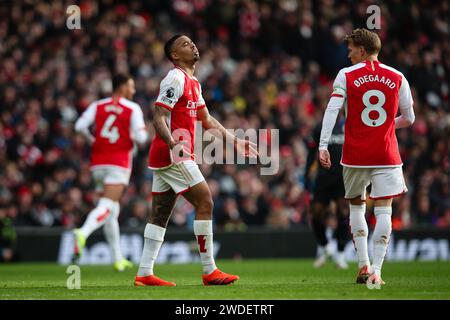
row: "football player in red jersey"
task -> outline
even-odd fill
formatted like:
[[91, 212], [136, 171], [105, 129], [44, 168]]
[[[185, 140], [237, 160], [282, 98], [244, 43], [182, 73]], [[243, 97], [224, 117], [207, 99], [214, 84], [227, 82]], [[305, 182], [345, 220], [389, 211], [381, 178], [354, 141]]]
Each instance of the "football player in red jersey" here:
[[[134, 142], [144, 144], [148, 136], [146, 130], [142, 111], [139, 105], [131, 101], [135, 91], [134, 81], [129, 75], [117, 74], [112, 78], [113, 88], [113, 93], [112, 97], [93, 102], [84, 112], [75, 125], [75, 130], [85, 136], [92, 143], [91, 162], [91, 169], [96, 186], [96, 190], [103, 193], [96, 207], [91, 211], [82, 227], [74, 230], [75, 240], [75, 257], [81, 257], [86, 240], [95, 230], [103, 226], [106, 238], [112, 249], [114, 261], [114, 267], [118, 272], [133, 266], [131, 262], [123, 258], [120, 247], [120, 236], [118, 218], [120, 209], [119, 202], [125, 188], [128, 185], [132, 168], [132, 154]], [[95, 125], [95, 138], [88, 130], [91, 125]]]
[[[402, 170], [402, 161], [399, 153], [395, 130], [401, 128], [411, 126], [415, 119], [411, 92], [408, 82], [402, 73], [378, 61], [378, 54], [381, 49], [381, 42], [377, 33], [364, 29], [356, 29], [344, 38], [349, 50], [349, 57], [353, 66], [341, 69], [334, 82], [333, 91], [324, 116], [319, 147], [319, 157], [321, 165], [328, 169], [331, 165], [328, 144], [338, 113], [342, 106], [346, 105], [345, 133], [342, 158], [345, 198], [350, 201], [350, 225], [359, 263], [358, 283], [385, 284], [381, 278], [381, 270], [391, 234], [392, 199], [407, 192]], [[374, 245], [372, 265], [370, 264], [367, 247], [368, 227], [365, 218], [366, 187], [371, 184], [370, 198], [374, 200], [374, 213], [377, 220], [373, 235]], [[396, 115], [400, 108], [400, 116]]]
[[210, 115], [203, 99], [200, 83], [194, 76], [195, 66], [200, 57], [197, 48], [191, 39], [184, 35], [175, 35], [165, 43], [165, 53], [168, 59], [173, 62], [174, 67], [161, 82], [159, 95], [155, 103], [153, 122], [156, 132], [155, 138], [152, 142], [149, 154], [149, 168], [153, 170], [153, 183], [152, 187], [153, 201], [153, 209], [144, 232], [144, 247], [138, 272], [135, 278], [135, 285], [139, 286], [143, 285], [175, 286], [175, 283], [163, 280], [155, 276], [153, 272], [153, 267], [165, 235], [167, 225], [173, 209], [177, 196], [182, 194], [193, 206], [196, 212], [193, 228], [197, 240], [203, 271], [202, 279], [204, 285], [226, 285], [238, 280], [238, 276], [224, 273], [217, 268], [214, 260], [212, 215], [213, 203], [209, 187], [195, 162], [194, 151], [195, 123], [200, 120], [204, 129], [216, 129], [220, 134], [220, 138], [232, 141], [238, 152], [247, 157], [254, 157], [258, 155], [255, 144], [246, 140], [239, 139], [226, 130], [217, 120]]

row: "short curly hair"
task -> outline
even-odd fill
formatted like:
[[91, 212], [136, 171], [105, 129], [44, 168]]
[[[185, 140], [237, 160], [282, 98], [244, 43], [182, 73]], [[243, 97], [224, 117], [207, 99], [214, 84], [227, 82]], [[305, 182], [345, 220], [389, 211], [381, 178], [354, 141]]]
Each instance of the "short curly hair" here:
[[381, 41], [377, 33], [361, 28], [359, 28], [354, 30], [349, 34], [345, 36], [344, 41], [347, 45], [351, 44], [355, 46], [363, 46], [367, 53], [372, 54], [378, 54], [381, 49]]
[[112, 81], [113, 91], [115, 91], [119, 89], [122, 85], [127, 83], [130, 79], [132, 79], [131, 75], [130, 75], [126, 73], [117, 73], [119, 74], [115, 74], [112, 78]]
[[165, 43], [164, 47], [164, 51], [166, 56], [169, 60], [173, 62], [172, 55], [171, 57], [172, 49], [173, 45], [175, 41], [179, 38], [183, 36], [182, 34], [177, 34], [173, 36]]

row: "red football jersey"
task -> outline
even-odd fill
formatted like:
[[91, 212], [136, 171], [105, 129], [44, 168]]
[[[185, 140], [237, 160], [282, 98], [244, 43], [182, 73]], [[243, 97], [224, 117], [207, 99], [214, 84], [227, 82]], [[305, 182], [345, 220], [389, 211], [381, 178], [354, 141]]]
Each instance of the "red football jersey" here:
[[[192, 155], [191, 159], [194, 160], [195, 129], [195, 125], [197, 118], [197, 111], [205, 107], [205, 102], [202, 96], [201, 87], [197, 79], [188, 75], [185, 71], [177, 67], [170, 71], [160, 84], [160, 89], [158, 97], [154, 106], [165, 108], [171, 112], [170, 114], [168, 126], [175, 140], [182, 140], [186, 141], [186, 146]], [[151, 144], [148, 164], [150, 169], [160, 169], [168, 167], [172, 165], [172, 161], [169, 147], [157, 133]]]
[[132, 169], [133, 134], [139, 130], [145, 129], [145, 125], [142, 111], [139, 105], [122, 97], [117, 100], [113, 100], [113, 98], [108, 98], [94, 102], [85, 111], [78, 121], [83, 122], [85, 127], [95, 123], [95, 141], [92, 146], [91, 159], [91, 167], [108, 166], [116, 166], [128, 169]]
[[346, 108], [345, 137], [341, 164], [350, 167], [386, 167], [401, 166], [402, 162], [395, 133], [395, 118], [398, 112], [399, 106], [404, 107], [412, 106], [413, 102], [409, 85], [402, 73], [377, 61], [365, 61], [351, 67], [345, 68], [340, 71], [334, 83], [334, 90], [332, 96], [341, 96], [346, 98]]

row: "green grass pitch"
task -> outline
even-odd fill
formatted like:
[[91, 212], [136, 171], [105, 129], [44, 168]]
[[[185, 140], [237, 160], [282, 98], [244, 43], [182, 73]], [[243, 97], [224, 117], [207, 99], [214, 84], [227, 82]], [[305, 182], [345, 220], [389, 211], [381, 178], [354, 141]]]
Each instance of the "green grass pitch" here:
[[164, 279], [177, 282], [177, 287], [134, 287], [133, 282], [137, 267], [122, 273], [113, 272], [112, 266], [81, 266], [81, 290], [67, 290], [66, 282], [69, 275], [65, 273], [67, 267], [54, 264], [27, 263], [21, 264], [0, 264], [0, 299], [140, 299], [162, 299], [166, 300], [191, 299], [200, 300], [269, 299], [450, 299], [450, 262], [386, 262], [383, 271], [383, 277], [387, 284], [379, 290], [370, 290], [364, 285], [355, 285], [356, 265], [351, 263], [349, 270], [339, 270], [331, 263], [320, 269], [313, 269], [311, 260], [285, 259], [267, 259], [263, 260], [245, 260], [239, 261], [221, 260], [217, 261], [218, 266], [226, 272], [238, 274], [241, 278], [237, 283], [229, 286], [206, 287], [201, 285], [200, 264], [174, 264], [156, 265], [156, 274]]

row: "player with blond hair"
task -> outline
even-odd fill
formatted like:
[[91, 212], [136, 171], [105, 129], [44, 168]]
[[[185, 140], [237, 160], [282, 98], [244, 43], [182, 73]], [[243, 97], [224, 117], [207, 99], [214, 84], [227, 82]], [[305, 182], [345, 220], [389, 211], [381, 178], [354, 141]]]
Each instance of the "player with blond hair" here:
[[[345, 105], [345, 133], [341, 163], [343, 167], [343, 174], [345, 190], [345, 197], [350, 203], [350, 224], [353, 240], [357, 253], [359, 268], [357, 283], [385, 284], [381, 277], [382, 266], [388, 246], [391, 233], [392, 199], [407, 192], [402, 170], [402, 161], [399, 153], [395, 130], [411, 126], [415, 119], [411, 92], [408, 82], [402, 73], [378, 61], [378, 54], [381, 49], [381, 42], [377, 33], [364, 29], [356, 29], [344, 38], [349, 50], [349, 57], [353, 65], [340, 70], [333, 84], [333, 90], [323, 120], [319, 149], [319, 158], [321, 165], [329, 169], [331, 165], [330, 155], [327, 149], [331, 134], [340, 109]], [[373, 234], [374, 247], [371, 265], [368, 254], [368, 228], [365, 216], [366, 187], [371, 184], [370, 198], [374, 200], [374, 212], [376, 219], [376, 225]]]

